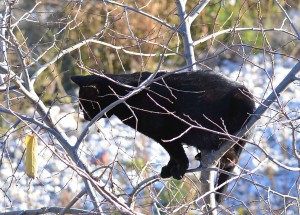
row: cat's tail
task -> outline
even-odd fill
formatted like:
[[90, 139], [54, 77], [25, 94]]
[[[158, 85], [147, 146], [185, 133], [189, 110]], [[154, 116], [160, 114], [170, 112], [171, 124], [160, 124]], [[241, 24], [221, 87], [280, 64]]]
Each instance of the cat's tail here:
[[[229, 95], [230, 103], [229, 114], [230, 118], [229, 125], [230, 129], [229, 133], [233, 134], [240, 130], [247, 122], [250, 116], [255, 110], [255, 104], [252, 96], [249, 92], [245, 87], [239, 87], [231, 92]], [[245, 144], [245, 141], [240, 141], [232, 147], [220, 160], [220, 169], [226, 171], [230, 173], [234, 170], [235, 166], [237, 163], [243, 148]], [[223, 185], [217, 190], [216, 199], [219, 204], [226, 196], [225, 192], [226, 193], [229, 183], [225, 183], [232, 177], [228, 174], [224, 173], [220, 173], [217, 182], [217, 186]], [[242, 137], [246, 140], [249, 135], [249, 131], [248, 133]]]
[[232, 173], [237, 163], [245, 143], [244, 141], [240, 141], [232, 148], [221, 158], [220, 163], [220, 169], [225, 171], [229, 173], [224, 173], [220, 172], [217, 179], [217, 186], [221, 186], [217, 191], [216, 196], [216, 200], [218, 203], [222, 202], [225, 197], [226, 197], [226, 193], [228, 186], [229, 182], [228, 181], [231, 177], [230, 173]]

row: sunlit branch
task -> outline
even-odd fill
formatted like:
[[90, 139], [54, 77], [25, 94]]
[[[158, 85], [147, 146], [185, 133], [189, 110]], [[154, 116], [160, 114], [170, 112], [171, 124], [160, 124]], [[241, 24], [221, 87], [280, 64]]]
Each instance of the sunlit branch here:
[[211, 39], [213, 39], [218, 36], [229, 33], [239, 32], [246, 31], [255, 31], [262, 32], [260, 31], [268, 32], [273, 31], [277, 32], [276, 31], [285, 33], [294, 37], [298, 37], [285, 29], [273, 28], [264, 29], [260, 28], [254, 28], [250, 27], [248, 28], [233, 28], [222, 30], [219, 31], [204, 37], [200, 39], [193, 42], [193, 46], [195, 46], [199, 44], [207, 41]]

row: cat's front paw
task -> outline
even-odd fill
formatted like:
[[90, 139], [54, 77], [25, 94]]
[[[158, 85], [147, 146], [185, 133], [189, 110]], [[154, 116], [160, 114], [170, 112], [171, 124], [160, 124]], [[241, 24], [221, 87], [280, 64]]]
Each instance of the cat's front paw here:
[[189, 163], [188, 162], [179, 164], [175, 161], [174, 160], [170, 160], [168, 164], [169, 165], [164, 166], [161, 171], [161, 177], [164, 178], [168, 178], [172, 176], [174, 179], [181, 180], [186, 172], [188, 168]]
[[188, 164], [177, 164], [176, 166], [172, 167], [170, 171], [173, 178], [179, 180], [181, 180], [186, 172], [188, 168]]
[[171, 170], [174, 166], [175, 168], [177, 164], [175, 160], [171, 159], [170, 159], [167, 165], [162, 168], [161, 173], [161, 177], [164, 178], [170, 178], [172, 176], [171, 171]]
[[172, 176], [170, 171], [170, 167], [167, 165], [163, 167], [162, 166], [161, 173], [162, 174], [160, 174], [162, 178], [170, 178]]

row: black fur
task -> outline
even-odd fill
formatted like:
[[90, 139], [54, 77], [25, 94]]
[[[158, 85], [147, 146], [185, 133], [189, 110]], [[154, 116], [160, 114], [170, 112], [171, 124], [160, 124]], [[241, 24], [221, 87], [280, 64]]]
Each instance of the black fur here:
[[[221, 144], [226, 141], [223, 136], [197, 128], [191, 128], [190, 124], [197, 126], [201, 126], [208, 129], [220, 132], [224, 132], [224, 128], [230, 135], [236, 133], [245, 123], [255, 107], [248, 90], [242, 85], [229, 79], [218, 73], [207, 71], [197, 71], [170, 75], [149, 85], [146, 89], [133, 96], [126, 101], [127, 105], [123, 103], [115, 107], [108, 112], [106, 116], [116, 115], [120, 119], [126, 124], [160, 143], [170, 156], [170, 160], [167, 165], [162, 168], [161, 173], [161, 177], [165, 178], [172, 177], [176, 179], [181, 179], [184, 175], [189, 165], [189, 161], [183, 148], [182, 144], [193, 146], [200, 150], [213, 150], [218, 149]], [[80, 86], [79, 96], [85, 119], [90, 120], [104, 108], [121, 97], [125, 95], [151, 75], [151, 73], [145, 72], [144, 73], [98, 76], [94, 75], [86, 76], [74, 76], [70, 78]], [[237, 162], [245, 142], [240, 141], [221, 159], [220, 168], [231, 172]], [[225, 174], [220, 174], [218, 178], [218, 185], [229, 179], [229, 176]], [[226, 185], [217, 191], [222, 193], [226, 190]], [[157, 74], [155, 78], [167, 74], [162, 72]], [[217, 201], [221, 202], [221, 195], [217, 195]], [[200, 157], [199, 153], [196, 157], [196, 159]]]

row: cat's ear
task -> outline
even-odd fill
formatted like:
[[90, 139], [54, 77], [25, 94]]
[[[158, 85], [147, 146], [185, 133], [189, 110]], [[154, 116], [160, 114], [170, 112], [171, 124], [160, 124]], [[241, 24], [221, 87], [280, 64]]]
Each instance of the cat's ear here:
[[86, 79], [85, 76], [71, 76], [71, 80], [79, 86], [83, 86], [84, 83]]

